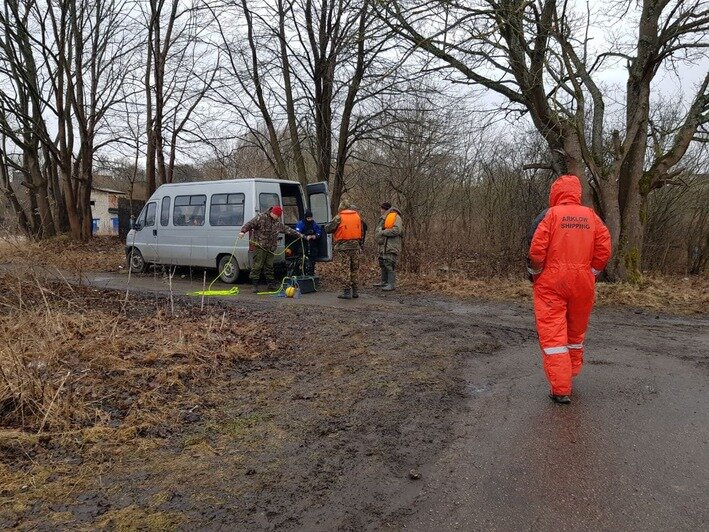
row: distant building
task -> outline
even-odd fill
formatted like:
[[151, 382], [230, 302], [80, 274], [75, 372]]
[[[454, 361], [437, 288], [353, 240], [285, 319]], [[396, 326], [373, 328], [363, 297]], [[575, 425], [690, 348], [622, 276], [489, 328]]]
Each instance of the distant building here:
[[92, 228], [93, 234], [98, 236], [119, 235], [119, 215], [118, 202], [119, 198], [127, 194], [119, 190], [100, 187], [92, 187], [91, 198], [92, 220]]
[[[147, 184], [144, 180], [144, 171], [140, 170], [136, 175], [102, 167], [93, 175], [90, 201], [92, 210], [92, 226], [94, 235], [125, 235], [131, 227], [132, 219], [135, 218], [150, 195], [147, 188]], [[0, 229], [15, 232], [19, 230], [17, 216], [9, 200], [0, 191]], [[18, 200], [26, 214], [30, 215], [30, 201], [27, 187], [22, 184], [27, 178], [21, 171], [13, 170], [10, 174], [10, 182]], [[9, 154], [17, 164], [21, 166], [22, 160], [21, 155]], [[132, 184], [130, 177], [136, 177]]]

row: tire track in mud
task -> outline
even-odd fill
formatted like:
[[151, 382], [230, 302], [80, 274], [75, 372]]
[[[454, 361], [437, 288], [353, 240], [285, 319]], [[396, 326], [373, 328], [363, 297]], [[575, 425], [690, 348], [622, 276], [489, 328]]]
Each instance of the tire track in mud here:
[[[312, 530], [379, 528], [392, 509], [392, 503], [405, 506], [415, 499], [421, 486], [408, 478], [408, 472], [430, 461], [450, 440], [450, 423], [461, 414], [468, 394], [460, 369], [467, 358], [489, 358], [503, 345], [516, 345], [529, 338], [532, 332], [505, 326], [492, 326], [471, 322], [465, 317], [428, 309], [406, 308], [399, 312], [355, 308], [328, 311], [334, 322], [340, 322], [344, 330], [326, 334], [322, 341], [329, 346], [340, 344], [349, 349], [360, 347], [365, 357], [383, 356], [398, 361], [390, 370], [397, 374], [421, 372], [421, 365], [438, 365], [437, 373], [407, 384], [411, 389], [396, 397], [397, 407], [381, 397], [361, 397], [349, 406], [350, 415], [336, 422], [329, 421], [331, 431], [324, 435], [345, 445], [350, 455], [343, 457], [337, 445], [324, 444], [328, 451], [319, 453], [324, 464], [333, 464], [327, 471], [338, 476], [337, 480], [318, 486], [323, 493], [317, 496], [301, 495], [300, 502], [292, 494], [287, 520], [270, 519], [269, 523], [277, 527], [293, 527]], [[316, 468], [310, 471], [308, 478], [318, 478], [320, 471]], [[308, 487], [301, 485], [294, 491], [309, 492]], [[367, 376], [357, 374], [356, 378], [359, 382]], [[446, 381], [448, 386], [440, 389], [440, 383]], [[368, 420], [363, 428], [361, 418]]]

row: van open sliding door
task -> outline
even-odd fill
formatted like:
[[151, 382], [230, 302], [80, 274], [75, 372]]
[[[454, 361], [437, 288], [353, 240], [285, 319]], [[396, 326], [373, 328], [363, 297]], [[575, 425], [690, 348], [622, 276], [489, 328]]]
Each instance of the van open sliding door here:
[[[282, 206], [280, 185], [274, 181], [262, 181], [258, 180], [255, 188], [256, 196], [256, 213], [266, 213], [271, 207], [278, 206]], [[284, 261], [285, 236], [279, 233], [276, 254], [274, 258], [274, 263], [279, 263]], [[250, 254], [250, 261], [254, 260], [252, 254]]]
[[[322, 227], [326, 224], [331, 221], [332, 217], [330, 206], [330, 200], [327, 182], [320, 182], [306, 185], [306, 192], [310, 209], [316, 222]], [[321, 262], [331, 261], [333, 257], [333, 252], [332, 235], [330, 234], [319, 240], [319, 255], [316, 261]]]

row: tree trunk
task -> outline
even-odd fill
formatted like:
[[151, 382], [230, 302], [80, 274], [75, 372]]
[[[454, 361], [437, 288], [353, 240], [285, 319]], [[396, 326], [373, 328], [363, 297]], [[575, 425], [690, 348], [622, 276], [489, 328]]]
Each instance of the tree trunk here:
[[93, 146], [92, 144], [93, 132], [88, 132], [90, 133], [82, 144], [79, 154], [80, 174], [78, 185], [78, 198], [79, 208], [81, 215], [81, 239], [85, 241], [89, 240], [93, 235], [93, 222], [91, 204], [91, 198], [93, 171]]
[[352, 134], [351, 127], [351, 119], [357, 97], [365, 71], [365, 55], [366, 25], [369, 7], [369, 2], [365, 1], [361, 9], [358, 30], [357, 55], [357, 61], [353, 77], [349, 85], [341, 119], [336, 157], [336, 162], [331, 202], [333, 211], [337, 208], [345, 186], [345, 169], [351, 147], [350, 138]]
[[47, 191], [47, 183], [42, 174], [38, 158], [35, 153], [27, 154], [26, 163], [32, 185], [32, 190], [35, 202], [39, 226], [38, 235], [43, 238], [54, 236], [56, 234], [54, 226], [52, 212]]
[[[149, 197], [156, 189], [155, 152], [155, 145], [153, 109], [153, 101], [151, 79], [153, 60], [153, 49], [152, 42], [154, 27], [154, 23], [151, 19], [148, 29], [147, 46], [147, 54], [144, 79], [146, 111], [146, 132], [147, 136], [146, 147], [146, 169], [147, 193]], [[151, 13], [153, 17], [158, 15]], [[151, 1], [151, 8], [153, 6]]]
[[618, 200], [618, 190], [615, 178], [612, 176], [600, 180], [598, 183], [598, 200], [601, 210], [601, 215], [610, 233], [612, 252], [611, 259], [606, 268], [606, 273], [611, 280], [623, 279], [625, 276], [625, 271], [616, 260], [620, 243], [622, 223]]
[[8, 182], [8, 185], [4, 192], [5, 197], [12, 206], [13, 210], [16, 214], [18, 219], [18, 224], [20, 228], [28, 237], [33, 236], [31, 229], [29, 220], [22, 206], [19, 202], [11, 185]]
[[81, 220], [78, 207], [77, 206], [77, 196], [72, 181], [72, 176], [70, 174], [64, 176], [63, 182], [64, 196], [67, 212], [69, 228], [72, 239], [77, 240], [81, 240], [82, 229], [81, 228]]
[[626, 121], [625, 125], [627, 152], [616, 154], [624, 157], [616, 178], [618, 190], [618, 207], [621, 219], [621, 232], [609, 268], [610, 275], [616, 280], [626, 280], [637, 284], [641, 278], [642, 253], [647, 191], [641, 191], [641, 181], [645, 170], [650, 106], [651, 83], [656, 73], [655, 62], [658, 49], [659, 30], [658, 23], [663, 7], [647, 0], [644, 4], [639, 26], [638, 49], [636, 57], [629, 64], [629, 74], [626, 86]]
[[[331, 105], [332, 87], [330, 82], [324, 78], [316, 85], [315, 98], [316, 144], [316, 182], [329, 181], [330, 175], [330, 168], [332, 155], [331, 140]], [[322, 64], [315, 70], [320, 71], [328, 68], [326, 64]], [[315, 74], [317, 75], [326, 76], [326, 74]]]
[[294, 161], [298, 178], [301, 184], [306, 185], [308, 181], [300, 140], [292, 86], [291, 73], [291, 69], [287, 44], [287, 36], [285, 25], [286, 10], [282, 0], [278, 0], [279, 32], [278, 36], [280, 43], [281, 63], [286, 101], [286, 108], [291, 147], [293, 153]]

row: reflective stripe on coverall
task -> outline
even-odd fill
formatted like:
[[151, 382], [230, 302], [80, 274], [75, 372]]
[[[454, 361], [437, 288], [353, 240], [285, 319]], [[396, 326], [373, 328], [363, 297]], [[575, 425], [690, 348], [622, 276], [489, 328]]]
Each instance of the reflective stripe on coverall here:
[[534, 232], [529, 253], [530, 273], [534, 274], [534, 308], [537, 331], [543, 354], [543, 365], [553, 395], [570, 395], [572, 390], [572, 378], [580, 372], [583, 361], [583, 343], [595, 297], [595, 276], [603, 270], [610, 256], [611, 248], [610, 235], [604, 224], [592, 209], [581, 205], [581, 185], [579, 179], [572, 175], [563, 175], [552, 184], [549, 200], [549, 208]]

